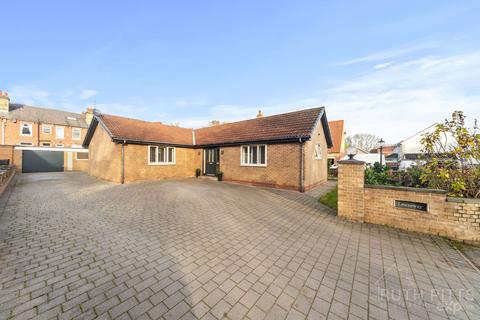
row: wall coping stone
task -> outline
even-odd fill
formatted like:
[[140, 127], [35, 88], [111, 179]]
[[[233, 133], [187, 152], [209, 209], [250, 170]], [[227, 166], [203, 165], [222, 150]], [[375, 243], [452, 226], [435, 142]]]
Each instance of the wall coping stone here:
[[451, 197], [447, 197], [447, 202], [463, 203], [467, 203], [480, 204], [480, 198], [463, 198]]
[[380, 189], [385, 189], [397, 191], [417, 192], [426, 193], [431, 193], [444, 194], [448, 193], [444, 190], [438, 189], [419, 188], [409, 187], [400, 186], [380, 185], [369, 185], [365, 184], [365, 188]]
[[338, 164], [346, 164], [359, 165], [363, 165], [366, 163], [363, 161], [352, 159], [353, 160], [348, 159], [346, 160], [342, 160], [338, 161]]

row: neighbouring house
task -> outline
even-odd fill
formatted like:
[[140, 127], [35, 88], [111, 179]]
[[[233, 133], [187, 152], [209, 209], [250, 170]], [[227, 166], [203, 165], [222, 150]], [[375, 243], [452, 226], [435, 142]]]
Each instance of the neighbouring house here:
[[74, 170], [88, 170], [88, 151], [83, 149], [82, 144], [90, 123], [93, 117], [93, 108], [88, 108], [86, 112], [81, 114], [52, 109], [36, 107], [17, 103], [11, 103], [8, 94], [0, 90], [0, 120], [1, 124], [0, 135], [0, 144], [21, 151], [22, 161], [16, 160], [17, 171], [32, 172]]
[[329, 168], [336, 165], [337, 161], [341, 159], [345, 154], [345, 137], [346, 133], [344, 129], [344, 120], [336, 120], [334, 121], [329, 121], [329, 125], [330, 131], [332, 138], [333, 146], [328, 149], [328, 166]]
[[326, 116], [325, 109], [321, 107], [265, 117], [259, 112], [257, 118], [196, 129], [186, 128], [104, 114], [96, 111], [84, 141], [83, 145], [89, 149], [89, 174], [96, 177], [120, 183], [142, 180], [192, 177], [198, 167], [204, 175], [215, 175], [221, 171], [224, 180], [305, 191], [327, 180], [327, 149], [332, 147], [332, 140]]
[[[387, 160], [388, 159], [392, 162], [396, 162], [399, 170], [405, 170], [421, 162], [421, 156], [423, 153], [423, 146], [421, 142], [424, 135], [428, 133], [432, 133], [436, 130], [437, 123], [434, 123], [426, 128], [403, 140], [396, 144], [395, 148], [391, 154], [387, 156]], [[449, 134], [440, 137], [442, 145], [447, 146], [452, 146], [456, 144], [454, 138]]]

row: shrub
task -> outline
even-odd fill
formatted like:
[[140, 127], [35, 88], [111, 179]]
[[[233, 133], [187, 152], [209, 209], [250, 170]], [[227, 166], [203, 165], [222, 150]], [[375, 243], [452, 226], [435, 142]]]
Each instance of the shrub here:
[[450, 196], [463, 197], [480, 198], [480, 135], [479, 128], [475, 120], [473, 129], [470, 129], [465, 126], [465, 117], [461, 111], [457, 111], [452, 114], [452, 120], [447, 120], [442, 124], [437, 125], [434, 132], [425, 134], [422, 138], [423, 152], [422, 163], [420, 167], [422, 172], [420, 178], [421, 182], [429, 187], [447, 190]]
[[195, 177], [198, 178], [201, 174], [201, 169], [199, 168], [198, 167], [195, 171]]
[[381, 165], [377, 162], [372, 166], [368, 166], [365, 170], [365, 182], [366, 184], [375, 185], [386, 185], [391, 184], [391, 176], [389, 171], [391, 171], [385, 166]]
[[223, 179], [223, 172], [222, 171], [218, 171], [217, 176], [218, 181], [222, 181]]

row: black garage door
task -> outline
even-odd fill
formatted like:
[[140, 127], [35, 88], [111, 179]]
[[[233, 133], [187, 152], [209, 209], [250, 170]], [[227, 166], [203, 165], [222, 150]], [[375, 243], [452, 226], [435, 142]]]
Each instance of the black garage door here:
[[23, 150], [22, 165], [22, 172], [26, 173], [37, 172], [57, 172], [64, 171], [64, 151], [50, 151], [28, 150]]

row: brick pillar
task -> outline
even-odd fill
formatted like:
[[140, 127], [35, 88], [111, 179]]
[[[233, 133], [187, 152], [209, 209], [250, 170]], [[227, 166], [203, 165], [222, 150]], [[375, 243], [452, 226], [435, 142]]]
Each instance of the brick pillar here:
[[344, 160], [338, 162], [338, 216], [343, 219], [361, 222], [364, 222], [364, 172], [365, 164], [363, 161], [353, 160]]

